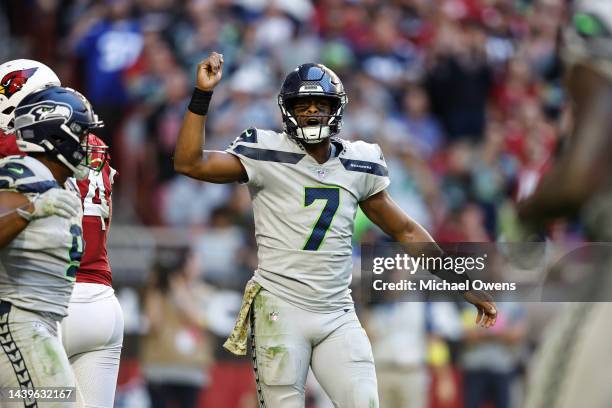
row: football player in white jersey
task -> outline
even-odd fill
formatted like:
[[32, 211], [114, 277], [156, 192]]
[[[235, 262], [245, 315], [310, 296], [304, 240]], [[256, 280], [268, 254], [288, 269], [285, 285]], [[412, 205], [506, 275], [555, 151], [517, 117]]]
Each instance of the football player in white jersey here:
[[[76, 91], [58, 86], [52, 86], [27, 94], [16, 107], [14, 127], [23, 140], [39, 148], [29, 156], [9, 156], [0, 160], [0, 347], [0, 388], [10, 387], [27, 391], [49, 387], [75, 387], [75, 378], [58, 335], [58, 322], [66, 315], [76, 273], [83, 251], [81, 223], [83, 212], [77, 191], [62, 188], [68, 178], [80, 174], [85, 174], [86, 150], [82, 142], [91, 130], [102, 125], [86, 99]], [[35, 396], [19, 402], [19, 406], [35, 407], [40, 404]], [[58, 402], [43, 406], [71, 406], [70, 402]]]
[[[213, 89], [221, 79], [223, 56], [214, 52], [198, 66], [197, 85], [179, 135], [175, 155], [175, 170], [199, 180], [217, 183], [244, 182], [249, 188], [253, 202], [259, 265], [245, 292], [245, 300], [236, 332], [239, 340], [231, 339], [225, 347], [242, 355], [246, 350], [242, 339], [246, 334], [245, 321], [250, 309], [253, 354], [260, 406], [275, 407], [304, 407], [304, 384], [310, 367], [336, 407], [378, 407], [378, 397], [374, 364], [369, 341], [355, 314], [350, 292], [353, 223], [358, 205], [379, 226], [399, 243], [432, 242], [430, 235], [399, 208], [385, 191], [389, 183], [386, 165], [380, 148], [374, 144], [346, 141], [336, 137], [341, 128], [347, 98], [340, 80], [331, 70], [320, 64], [302, 64], [285, 79], [278, 100], [284, 123], [283, 133], [252, 128], [244, 132], [225, 152], [203, 151], [205, 118]], [[480, 324], [487, 327], [495, 323], [496, 311], [492, 301], [467, 292], [466, 298], [478, 307]]]
[[[87, 171], [87, 177], [78, 179], [70, 178], [66, 182], [78, 188], [83, 206], [82, 231], [85, 248], [76, 277], [76, 281], [71, 297], [68, 316], [62, 320], [61, 339], [76, 377], [79, 390], [78, 403], [85, 407], [113, 407], [123, 336], [123, 317], [121, 309], [112, 287], [112, 275], [107, 253], [106, 243], [111, 217], [113, 183], [116, 172], [111, 166], [106, 144], [92, 133], [86, 137], [87, 159], [92, 171]], [[37, 61], [25, 59], [7, 61], [0, 65], [0, 80], [4, 85], [0, 90], [0, 121], [0, 158], [10, 155], [21, 155], [39, 150], [40, 146], [16, 139], [14, 124], [14, 110], [21, 100], [34, 90], [45, 86], [60, 85], [58, 76], [47, 66]], [[82, 330], [93, 319], [98, 323], [90, 330]]]
[[[589, 240], [598, 243], [612, 241], [612, 138], [610, 132], [610, 119], [612, 115], [612, 2], [608, 0], [580, 0], [575, 2], [570, 21], [564, 30], [562, 55], [565, 63], [566, 86], [572, 105], [573, 126], [563, 151], [550, 171], [544, 175], [536, 191], [519, 205], [519, 215], [531, 231], [560, 216], [579, 216]], [[525, 408], [612, 407], [612, 390], [609, 371], [612, 364], [612, 326], [609, 321], [612, 311], [612, 256], [608, 247], [603, 258], [599, 259], [596, 272], [591, 278], [592, 288], [582, 302], [567, 304], [557, 320], [553, 322], [538, 350], [529, 383]]]

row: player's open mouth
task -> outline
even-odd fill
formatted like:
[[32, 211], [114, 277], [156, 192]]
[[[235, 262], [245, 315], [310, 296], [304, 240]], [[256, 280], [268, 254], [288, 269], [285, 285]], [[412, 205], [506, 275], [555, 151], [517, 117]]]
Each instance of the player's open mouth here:
[[318, 118], [310, 118], [306, 120], [306, 125], [309, 126], [316, 126], [320, 125], [321, 122], [320, 121]]

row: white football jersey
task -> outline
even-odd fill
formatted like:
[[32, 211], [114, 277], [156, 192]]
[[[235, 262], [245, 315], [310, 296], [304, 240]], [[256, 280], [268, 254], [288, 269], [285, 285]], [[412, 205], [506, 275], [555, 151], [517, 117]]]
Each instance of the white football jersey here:
[[270, 292], [301, 308], [321, 312], [337, 310], [352, 304], [349, 287], [352, 274], [352, 241], [354, 220], [359, 202], [385, 189], [390, 183], [386, 166], [380, 146], [359, 141], [353, 142], [331, 138], [337, 152], [327, 162], [320, 164], [297, 143], [285, 134], [272, 131], [249, 128], [226, 149], [240, 159], [249, 177], [247, 184], [252, 198], [259, 263], [254, 279]]
[[[82, 209], [79, 205], [78, 215], [70, 219], [54, 216], [34, 220], [4, 248], [0, 248], [0, 299], [7, 301], [23, 309], [40, 312], [49, 312], [65, 316], [83, 249], [81, 224], [82, 218]], [[0, 160], [0, 191], [16, 191], [28, 196], [44, 192], [52, 188], [61, 188], [47, 167], [33, 157], [10, 156]]]

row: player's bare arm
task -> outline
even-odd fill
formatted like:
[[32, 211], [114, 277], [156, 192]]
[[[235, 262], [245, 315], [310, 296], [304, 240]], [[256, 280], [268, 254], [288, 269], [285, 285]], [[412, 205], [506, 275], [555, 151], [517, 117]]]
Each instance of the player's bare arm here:
[[14, 238], [26, 228], [31, 220], [53, 216], [59, 216], [65, 218], [70, 218], [77, 215], [77, 209], [80, 205], [80, 202], [74, 194], [65, 190], [57, 188], [53, 188], [37, 196], [31, 200], [21, 193], [9, 191], [0, 191], [0, 248], [4, 247], [10, 243]]
[[[410, 244], [427, 243], [435, 243], [430, 234], [419, 224], [405, 213], [392, 199], [386, 191], [382, 191], [359, 203], [361, 208], [371, 221], [381, 228], [382, 230], [396, 241], [402, 243]], [[480, 291], [469, 291], [464, 294], [465, 299], [476, 307], [478, 311], [476, 323], [487, 328], [493, 326], [496, 320], [497, 313], [495, 303], [487, 293]], [[411, 246], [411, 248], [417, 252], [416, 255], [420, 255], [423, 252], [419, 247]], [[431, 245], [424, 245], [424, 251], [426, 246], [431, 248]]]
[[542, 179], [538, 188], [532, 195], [519, 205], [519, 214], [523, 220], [535, 226], [539, 226], [548, 221], [569, 212], [575, 213], [590, 196], [609, 181], [607, 177], [611, 170], [608, 152], [612, 151], [612, 140], [609, 136], [609, 119], [612, 115], [612, 84], [586, 66], [574, 67], [568, 79], [571, 93], [575, 96], [574, 104], [576, 109], [574, 111], [575, 125], [564, 151], [553, 168]]
[[[204, 150], [205, 140], [205, 134], [206, 112], [202, 111], [195, 113], [190, 109], [186, 112], [178, 137], [174, 160], [174, 167], [177, 172], [199, 180], [217, 183], [227, 183], [239, 181], [244, 181], [248, 179], [246, 171], [238, 158], [226, 152]], [[223, 56], [213, 51], [209, 56], [199, 64], [197, 69], [196, 92], [202, 98], [210, 97], [213, 90], [220, 81], [222, 77]]]
[[0, 248], [5, 246], [9, 243], [22, 231], [26, 228], [29, 222], [16, 211], [17, 208], [22, 208], [24, 211], [33, 212], [33, 207], [29, 200], [21, 193], [5, 191], [0, 193]]
[[396, 241], [402, 243], [415, 243], [434, 242], [433, 238], [426, 230], [410, 217], [395, 203], [386, 190], [373, 195], [359, 204], [361, 208], [371, 221], [381, 228], [382, 230]]

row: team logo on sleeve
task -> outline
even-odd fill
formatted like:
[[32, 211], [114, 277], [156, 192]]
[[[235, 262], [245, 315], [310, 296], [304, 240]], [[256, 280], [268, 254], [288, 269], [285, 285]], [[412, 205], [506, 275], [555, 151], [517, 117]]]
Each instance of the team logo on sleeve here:
[[21, 89], [31, 76], [36, 72], [38, 68], [28, 68], [30, 69], [19, 70], [13, 71], [5, 75], [0, 81], [0, 94], [6, 96], [6, 98], [9, 98]]

